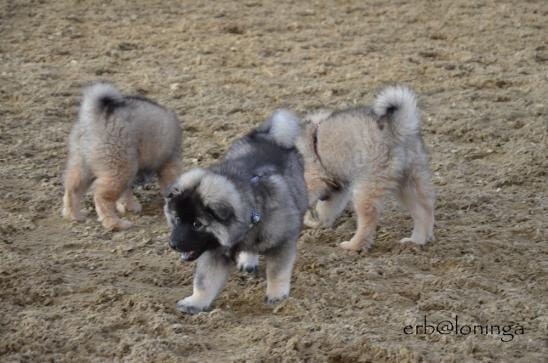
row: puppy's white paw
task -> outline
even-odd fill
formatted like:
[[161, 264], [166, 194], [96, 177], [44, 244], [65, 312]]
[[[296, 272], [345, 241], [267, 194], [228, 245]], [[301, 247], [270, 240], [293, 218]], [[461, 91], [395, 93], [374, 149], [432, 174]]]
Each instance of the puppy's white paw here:
[[133, 225], [133, 223], [129, 221], [125, 220], [120, 220], [118, 224], [116, 225], [116, 229], [121, 230], [123, 230], [131, 228]]
[[425, 240], [418, 240], [408, 237], [400, 240], [400, 243], [404, 244], [407, 243], [411, 243], [419, 245], [423, 245], [426, 244], [427, 241]]
[[237, 266], [239, 271], [254, 275], [258, 274], [259, 266], [259, 257], [257, 254], [246, 252], [240, 252], [237, 257]]
[[359, 243], [355, 243], [355, 242], [351, 240], [352, 241], [345, 241], [341, 243], [340, 244], [339, 246], [344, 249], [349, 251], [358, 252], [362, 249], [363, 245], [364, 244]]
[[275, 304], [287, 298], [289, 294], [290, 288], [290, 275], [285, 276], [277, 279], [271, 276], [269, 277], [267, 271], [267, 287], [265, 301], [268, 304]]
[[102, 220], [102, 222], [103, 226], [108, 230], [115, 231], [119, 231], [128, 229], [132, 227], [134, 225], [129, 221], [121, 219], [106, 218]]
[[116, 204], [116, 208], [120, 214], [125, 214], [129, 212], [136, 214], [138, 214], [142, 211], [142, 207], [140, 203], [136, 201], [132, 201], [131, 203], [127, 203], [117, 202]]
[[265, 298], [265, 302], [270, 305], [276, 304], [286, 299], [289, 296], [286, 294], [279, 296], [268, 296], [268, 294]]
[[87, 215], [87, 212], [83, 211], [74, 211], [70, 210], [67, 208], [63, 208], [62, 211], [62, 215], [65, 219], [73, 221], [81, 222], [85, 220]]
[[313, 229], [320, 227], [320, 223], [317, 219], [313, 217], [311, 212], [309, 211], [307, 211], [304, 217], [303, 224], [307, 227]]
[[207, 309], [207, 305], [200, 304], [195, 297], [191, 296], [190, 296], [186, 298], [178, 301], [176, 305], [176, 310], [180, 312], [189, 314], [193, 315], [202, 312]]

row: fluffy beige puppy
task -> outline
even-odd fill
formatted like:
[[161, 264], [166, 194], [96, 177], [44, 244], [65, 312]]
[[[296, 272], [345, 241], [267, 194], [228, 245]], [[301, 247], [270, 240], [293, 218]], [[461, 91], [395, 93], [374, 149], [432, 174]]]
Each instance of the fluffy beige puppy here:
[[94, 200], [98, 218], [107, 230], [123, 230], [132, 226], [129, 221], [120, 218], [116, 212], [124, 213], [128, 211], [139, 213], [142, 208], [132, 193], [132, 186], [137, 177], [156, 173], [163, 191], [180, 175], [181, 129], [179, 121], [173, 112], [146, 98], [138, 97], [124, 96], [110, 84], [96, 83], [84, 89], [82, 102], [77, 120], [71, 131], [69, 139], [69, 153], [64, 179], [65, 190], [62, 215], [67, 219], [82, 221], [84, 217], [79, 206], [81, 197], [94, 181], [95, 185]]
[[342, 248], [357, 251], [372, 244], [384, 197], [390, 192], [394, 192], [410, 212], [414, 222], [413, 235], [400, 241], [421, 244], [433, 239], [434, 213], [434, 190], [428, 165], [428, 160], [420, 130], [420, 117], [415, 94], [407, 88], [400, 86], [392, 86], [384, 89], [378, 96], [371, 107], [361, 107], [339, 111], [323, 110], [310, 114], [305, 119], [304, 130], [298, 144], [299, 149], [305, 160], [305, 176], [311, 208], [305, 219], [305, 224], [311, 228], [321, 225], [330, 226], [352, 199], [357, 216], [357, 230], [351, 240], [340, 243]]

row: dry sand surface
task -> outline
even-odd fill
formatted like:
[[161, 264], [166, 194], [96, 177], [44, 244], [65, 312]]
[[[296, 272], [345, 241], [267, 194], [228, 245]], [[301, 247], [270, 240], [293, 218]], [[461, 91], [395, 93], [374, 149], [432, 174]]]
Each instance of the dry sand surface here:
[[[0, 0], [0, 362], [143, 362], [306, 361], [310, 362], [455, 361], [545, 362], [548, 355], [547, 135], [548, 105], [548, 3], [544, 1], [338, 1], [334, 2], [254, 1], [58, 1]], [[176, 313], [174, 302], [190, 294], [194, 264], [182, 264], [168, 246], [168, 228], [162, 214], [162, 199], [156, 184], [135, 190], [144, 207], [143, 215], [129, 217], [136, 225], [125, 233], [106, 233], [97, 220], [89, 194], [83, 205], [91, 214], [83, 224], [72, 224], [61, 219], [62, 173], [66, 156], [66, 138], [77, 112], [81, 86], [94, 79], [112, 80], [123, 92], [148, 96], [176, 111], [185, 126], [183, 158], [187, 168], [213, 163], [234, 139], [264, 119], [275, 107], [286, 106], [300, 113], [324, 105], [337, 108], [368, 103], [383, 85], [401, 81], [418, 91], [423, 112], [423, 128], [437, 190], [436, 241], [421, 248], [397, 242], [411, 233], [411, 219], [394, 201], [389, 200], [372, 250], [349, 255], [336, 245], [354, 234], [355, 220], [349, 210], [332, 229], [302, 231], [290, 298], [274, 308], [263, 303], [265, 289], [264, 264], [257, 279], [235, 272], [209, 312], [190, 317]], [[525, 332], [504, 343], [504, 335], [442, 334], [404, 334], [405, 326], [452, 319], [457, 315], [460, 324], [522, 325]]]

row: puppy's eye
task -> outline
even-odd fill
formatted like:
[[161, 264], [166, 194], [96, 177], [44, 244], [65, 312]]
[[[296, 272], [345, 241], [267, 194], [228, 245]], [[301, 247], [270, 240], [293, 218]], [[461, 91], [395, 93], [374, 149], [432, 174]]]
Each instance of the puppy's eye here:
[[194, 230], [198, 231], [202, 229], [203, 229], [204, 226], [200, 221], [196, 220], [194, 221], [192, 226]]

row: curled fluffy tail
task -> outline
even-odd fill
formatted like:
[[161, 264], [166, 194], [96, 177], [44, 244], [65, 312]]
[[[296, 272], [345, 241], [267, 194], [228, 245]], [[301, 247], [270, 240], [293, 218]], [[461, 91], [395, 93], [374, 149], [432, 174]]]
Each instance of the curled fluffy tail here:
[[106, 108], [112, 106], [114, 103], [123, 101], [123, 95], [115, 88], [111, 85], [106, 83], [95, 83], [83, 89], [83, 99], [80, 112], [83, 117], [90, 116], [94, 118], [105, 110]]
[[415, 93], [408, 88], [403, 86], [389, 86], [382, 90], [374, 102], [373, 110], [378, 117], [385, 117], [391, 120], [393, 126], [398, 134], [402, 136], [408, 136], [416, 134], [420, 132], [420, 113], [418, 109]]
[[267, 131], [269, 135], [275, 143], [283, 147], [288, 148], [294, 147], [300, 132], [299, 120], [298, 120], [297, 116], [290, 111], [284, 109], [280, 109], [275, 111], [269, 120], [259, 128], [259, 131]]

